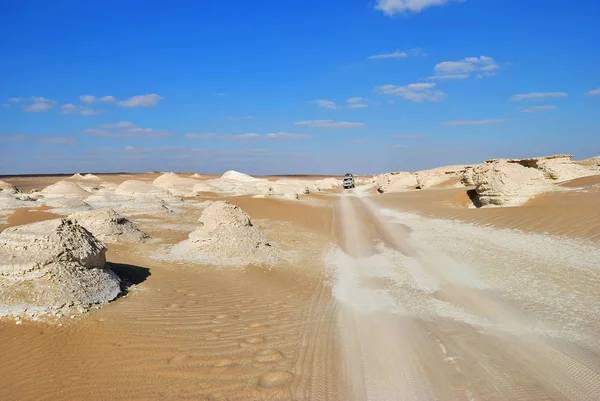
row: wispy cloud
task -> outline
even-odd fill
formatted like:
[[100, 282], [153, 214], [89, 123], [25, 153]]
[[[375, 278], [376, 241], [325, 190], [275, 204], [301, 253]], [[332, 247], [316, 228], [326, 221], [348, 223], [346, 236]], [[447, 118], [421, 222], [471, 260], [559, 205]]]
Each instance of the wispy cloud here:
[[366, 103], [365, 105], [365, 101], [367, 100], [361, 97], [352, 97], [346, 100], [347, 103], [349, 108], [365, 108], [369, 106]]
[[557, 108], [557, 106], [553, 105], [548, 105], [544, 106], [536, 106], [528, 108], [524, 108], [519, 111], [523, 113], [528, 113], [542, 111], [548, 111], [553, 110]]
[[83, 131], [93, 137], [112, 138], [161, 138], [172, 135], [169, 131], [163, 130], [157, 130], [150, 128], [145, 128], [139, 127], [130, 122], [118, 122], [114, 123], [105, 124], [95, 128], [89, 128]]
[[351, 142], [350, 143], [358, 144], [365, 143], [368, 141], [365, 139], [353, 139], [349, 141]]
[[434, 89], [436, 85], [435, 83], [417, 83], [413, 84], [410, 84], [406, 86], [384, 85], [376, 87], [375, 91], [381, 94], [392, 95], [398, 96], [410, 101], [417, 102], [427, 101], [434, 102], [440, 101], [446, 98], [447, 95], [442, 91]]
[[207, 140], [214, 139], [236, 141], [245, 141], [268, 140], [288, 140], [307, 139], [313, 137], [309, 135], [289, 133], [285, 132], [277, 132], [263, 135], [256, 133], [250, 133], [230, 135], [220, 135], [212, 133], [200, 134], [187, 134], [186, 138], [194, 140]]
[[117, 102], [120, 107], [132, 107], [130, 108], [139, 107], [149, 107], [157, 105], [163, 97], [156, 94], [148, 94], [142, 95], [134, 96], [126, 100]]
[[364, 123], [358, 122], [336, 122], [332, 120], [307, 120], [305, 121], [294, 122], [296, 125], [305, 126], [316, 128], [362, 128], [364, 125]]
[[102, 128], [128, 128], [133, 127], [136, 125], [135, 124], [131, 122], [121, 121], [122, 122], [109, 123], [101, 125]]
[[91, 104], [99, 102], [104, 103], [112, 103], [116, 101], [116, 100], [113, 96], [109, 96], [97, 97], [90, 95], [84, 95], [79, 97], [80, 101], [86, 103]]
[[79, 140], [75, 137], [69, 136], [57, 136], [35, 135], [26, 135], [22, 134], [16, 135], [9, 135], [5, 136], [2, 134], [0, 134], [0, 142], [29, 142], [38, 144], [61, 145], [76, 146], [80, 144]]
[[479, 57], [468, 57], [459, 61], [447, 61], [439, 63], [435, 66], [435, 75], [429, 78], [432, 79], [439, 79], [443, 80], [454, 79], [466, 79], [474, 75], [478, 78], [481, 78], [485, 76], [492, 76], [500, 67], [493, 58], [485, 56], [481, 56]]
[[312, 102], [317, 104], [319, 107], [323, 108], [332, 109], [336, 109], [337, 107], [334, 101], [320, 99], [318, 100], [313, 100]]
[[405, 149], [409, 148], [409, 146], [401, 144], [394, 144], [396, 145], [391, 145], [390, 148], [395, 149]]
[[598, 89], [592, 90], [588, 92], [587, 93], [588, 96], [600, 96], [600, 88], [596, 88]]
[[28, 112], [40, 112], [47, 111], [53, 108], [57, 101], [42, 97], [33, 96], [28, 98], [9, 98], [7, 103], [18, 104], [22, 104], [22, 110]]
[[185, 134], [186, 138], [196, 140], [202, 140], [213, 139], [217, 137], [218, 137], [218, 135], [213, 133], [205, 133], [201, 134]]
[[392, 53], [385, 53], [373, 55], [368, 57], [368, 59], [396, 59], [408, 57], [408, 54], [405, 52], [401, 52], [397, 50], [398, 51], [396, 51]]
[[220, 93], [216, 93], [215, 95], [221, 97], [227, 96], [229, 94], [222, 92], [218, 92]]
[[462, 120], [446, 122], [441, 123], [442, 126], [475, 126], [495, 124], [502, 123], [507, 121], [507, 119], [490, 119], [486, 120]]
[[63, 114], [72, 114], [91, 115], [95, 115], [100, 113], [100, 111], [89, 108], [90, 107], [77, 106], [71, 103], [68, 104], [62, 105], [60, 106], [62, 115]]
[[450, 0], [376, 0], [375, 8], [384, 12], [386, 15], [391, 16], [398, 13], [403, 13], [407, 11], [411, 11], [416, 13], [432, 6], [440, 6], [452, 1]]
[[532, 100], [536, 100], [548, 98], [557, 98], [568, 97], [568, 94], [563, 92], [532, 92], [534, 93], [522, 94], [518, 94], [511, 97], [511, 101]]

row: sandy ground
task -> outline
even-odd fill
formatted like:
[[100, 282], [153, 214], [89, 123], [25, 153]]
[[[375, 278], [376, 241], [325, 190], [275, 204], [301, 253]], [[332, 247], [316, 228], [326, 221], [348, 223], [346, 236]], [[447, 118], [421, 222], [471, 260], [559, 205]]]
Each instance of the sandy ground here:
[[[167, 245], [182, 241], [196, 226], [201, 210], [192, 205], [175, 216], [135, 215], [130, 218], [154, 238], [149, 244], [109, 245], [108, 260], [119, 275], [135, 285], [126, 297], [77, 318], [61, 320], [61, 325], [0, 320], [0, 400], [105, 399], [295, 400], [600, 400], [600, 246], [600, 193], [598, 176], [565, 183], [563, 191], [541, 195], [519, 208], [473, 209], [465, 189], [447, 187], [397, 194], [375, 194], [367, 187], [303, 197], [301, 201], [233, 197], [226, 199], [244, 209], [275, 246], [298, 255], [293, 263], [222, 268], [156, 259], [153, 255]], [[41, 209], [16, 211], [0, 229], [58, 216]], [[42, 188], [65, 177], [2, 178], [23, 189]], [[152, 181], [158, 174], [101, 176], [101, 181], [116, 183], [132, 178]], [[195, 200], [217, 199], [213, 194]]]

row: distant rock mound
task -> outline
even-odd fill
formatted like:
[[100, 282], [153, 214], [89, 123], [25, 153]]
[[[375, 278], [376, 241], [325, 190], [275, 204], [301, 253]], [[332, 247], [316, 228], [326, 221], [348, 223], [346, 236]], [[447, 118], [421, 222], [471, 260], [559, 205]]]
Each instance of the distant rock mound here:
[[21, 192], [17, 189], [17, 187], [12, 184], [0, 180], [0, 193], [9, 194], [17, 194]]
[[372, 181], [379, 193], [390, 192], [397, 192], [415, 189], [419, 185], [417, 181], [417, 176], [415, 173], [407, 172], [394, 172], [374, 176]]
[[68, 216], [70, 219], [75, 221], [93, 234], [97, 238], [105, 242], [112, 243], [124, 242], [131, 243], [137, 243], [146, 241], [150, 236], [139, 229], [136, 224], [129, 220], [112, 209], [101, 209], [76, 213], [74, 213]]
[[518, 206], [523, 204], [532, 197], [541, 193], [557, 189], [553, 184], [581, 177], [600, 174], [600, 168], [593, 166], [584, 166], [571, 161], [572, 155], [558, 155], [520, 159], [492, 159], [474, 167], [471, 173], [467, 171], [463, 174], [463, 182], [472, 182], [475, 186], [475, 190], [482, 206]]
[[5, 229], [0, 235], [0, 316], [15, 315], [24, 315], [28, 317], [60, 311], [73, 306], [85, 309], [93, 305], [104, 304], [116, 298], [121, 292], [121, 282], [119, 277], [105, 266], [105, 245], [79, 224], [69, 219], [56, 219]]
[[242, 181], [250, 182], [255, 181], [262, 181], [263, 179], [256, 178], [249, 175], [232, 170], [225, 172], [221, 177], [221, 179], [227, 180]]
[[54, 196], [77, 197], [85, 197], [89, 196], [90, 192], [89, 192], [77, 184], [77, 183], [65, 181], [60, 181], [43, 189], [41, 192], [44, 196]]
[[249, 216], [238, 207], [225, 201], [212, 202], [204, 211], [199, 219], [201, 226], [191, 233], [188, 239], [172, 247], [171, 254], [173, 258], [187, 260], [202, 263], [220, 265], [243, 265], [264, 263], [274, 260], [274, 251], [263, 234], [253, 225]]
[[169, 203], [174, 202], [181, 202], [182, 200], [174, 195], [173, 193], [166, 189], [155, 186], [146, 182], [135, 180], [130, 180], [122, 182], [116, 189], [114, 194], [118, 195], [123, 195], [137, 197], [141, 195], [153, 195]]
[[191, 178], [181, 177], [174, 173], [166, 173], [156, 178], [153, 182], [152, 185], [168, 190], [175, 195], [180, 196], [187, 196], [193, 194], [193, 186], [197, 184], [201, 181]]

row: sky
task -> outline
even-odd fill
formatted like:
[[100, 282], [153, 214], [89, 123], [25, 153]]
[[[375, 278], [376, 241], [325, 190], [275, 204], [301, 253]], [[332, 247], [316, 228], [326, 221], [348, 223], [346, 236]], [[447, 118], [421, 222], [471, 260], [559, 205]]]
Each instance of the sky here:
[[473, 164], [492, 158], [514, 158], [569, 153], [579, 160], [600, 154], [600, 2], [556, 0], [378, 0], [226, 1], [7, 0], [0, 2], [0, 174], [174, 171], [219, 174], [231, 169], [253, 174], [372, 174], [390, 171], [415, 171], [450, 164]]

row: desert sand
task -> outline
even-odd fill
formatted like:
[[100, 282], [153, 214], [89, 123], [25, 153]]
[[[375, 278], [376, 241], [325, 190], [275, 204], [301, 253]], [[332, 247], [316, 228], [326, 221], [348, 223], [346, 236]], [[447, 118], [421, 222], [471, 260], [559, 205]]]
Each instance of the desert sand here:
[[295, 400], [598, 400], [600, 391], [600, 160], [573, 161], [568, 154], [518, 160], [501, 159], [415, 172], [396, 172], [360, 178], [355, 189], [341, 189], [341, 177], [252, 177], [234, 170], [217, 177], [194, 172], [0, 177], [0, 376], [0, 399]]

